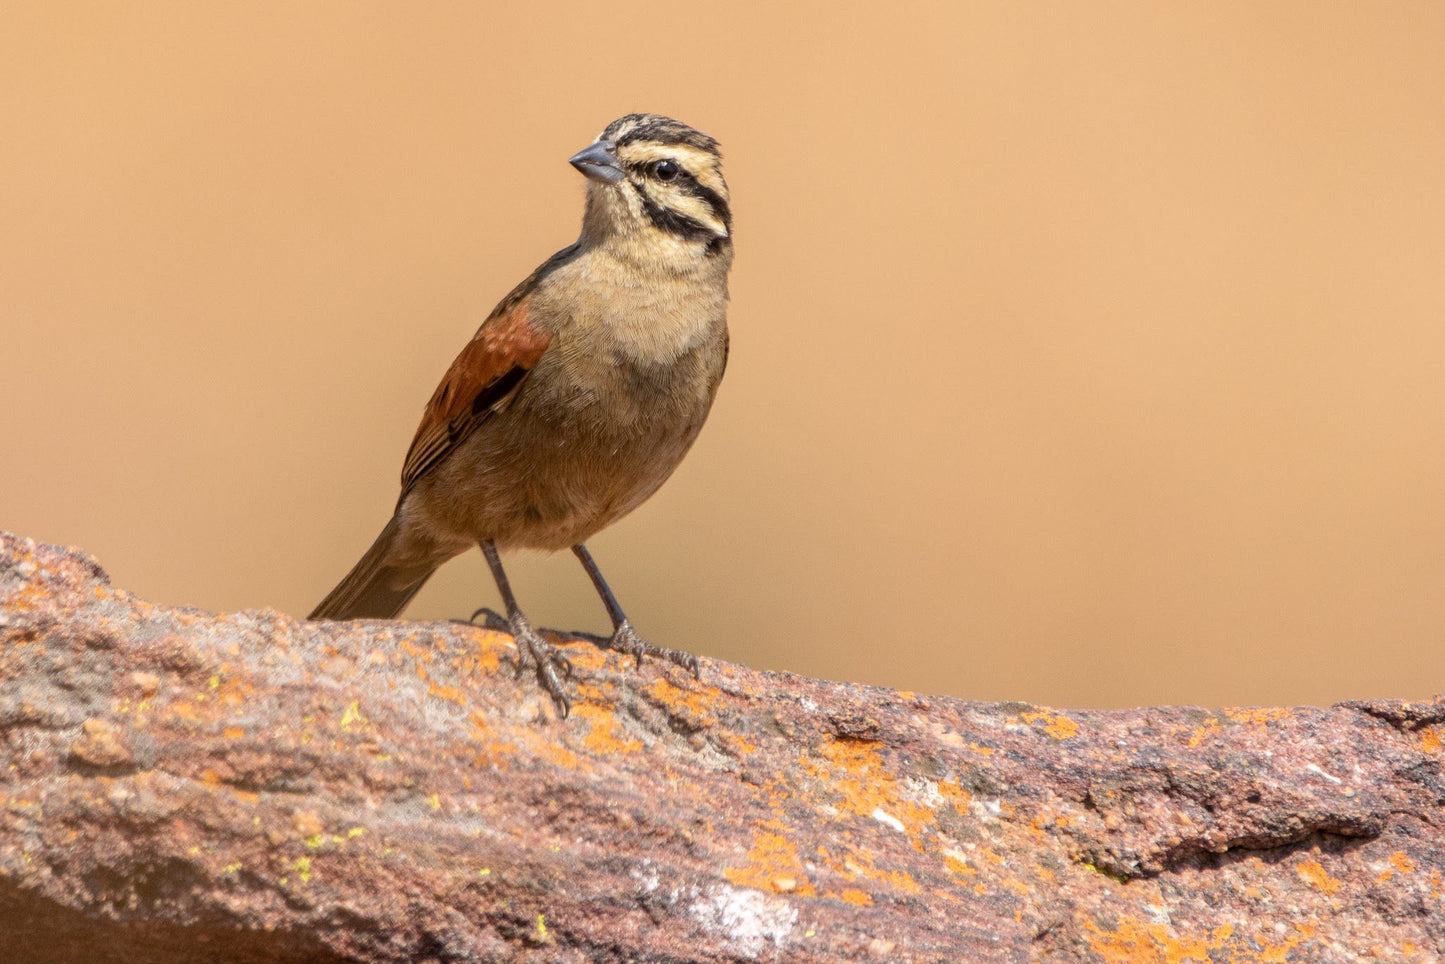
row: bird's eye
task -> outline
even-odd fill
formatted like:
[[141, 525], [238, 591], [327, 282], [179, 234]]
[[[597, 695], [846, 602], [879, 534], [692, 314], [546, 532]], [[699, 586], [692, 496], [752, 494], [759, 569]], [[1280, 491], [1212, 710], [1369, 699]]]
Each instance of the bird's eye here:
[[658, 180], [666, 182], [674, 180], [681, 172], [681, 167], [674, 161], [667, 158], [656, 163], [653, 167], [653, 174]]

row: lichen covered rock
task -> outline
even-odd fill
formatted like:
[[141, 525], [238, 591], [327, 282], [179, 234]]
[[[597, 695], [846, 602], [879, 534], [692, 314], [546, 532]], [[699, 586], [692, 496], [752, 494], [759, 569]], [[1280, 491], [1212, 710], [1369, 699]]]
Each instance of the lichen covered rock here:
[[889, 960], [1305, 961], [1445, 958], [1442, 744], [1445, 703], [1364, 702], [1331, 708], [1056, 711], [1028, 704], [986, 704], [793, 677], [704, 660], [701, 682], [668, 663], [634, 664], [582, 642], [569, 646], [577, 698], [572, 718], [560, 722], [531, 680], [512, 671], [515, 649], [506, 634], [444, 622], [307, 623], [273, 611], [223, 615], [154, 606], [117, 589], [85, 554], [0, 535], [0, 908], [9, 959], [42, 961]]

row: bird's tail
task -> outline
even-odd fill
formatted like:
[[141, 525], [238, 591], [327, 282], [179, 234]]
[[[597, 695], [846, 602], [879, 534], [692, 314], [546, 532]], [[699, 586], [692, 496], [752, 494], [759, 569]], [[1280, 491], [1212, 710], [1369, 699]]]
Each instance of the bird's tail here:
[[391, 618], [397, 616], [421, 588], [443, 560], [399, 566], [394, 563], [394, 551], [400, 532], [394, 517], [382, 531], [371, 547], [341, 582], [325, 597], [308, 618], [321, 619]]

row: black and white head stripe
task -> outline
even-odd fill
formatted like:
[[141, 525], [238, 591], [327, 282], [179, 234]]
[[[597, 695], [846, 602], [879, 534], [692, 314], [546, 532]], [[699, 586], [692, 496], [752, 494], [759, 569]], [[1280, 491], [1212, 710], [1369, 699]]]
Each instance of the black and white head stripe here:
[[716, 158], [720, 157], [717, 140], [679, 121], [657, 114], [636, 113], [624, 116], [611, 123], [598, 138], [612, 141], [620, 147], [637, 142], [646, 142], [659, 145], [685, 145], [708, 153]]
[[654, 227], [675, 237], [717, 245], [730, 238], [732, 222], [727, 186], [720, 169], [721, 155], [716, 140], [678, 121], [655, 114], [630, 114], [612, 123], [598, 138], [615, 144], [615, 162], [625, 175], [625, 182], [638, 199], [642, 213]]

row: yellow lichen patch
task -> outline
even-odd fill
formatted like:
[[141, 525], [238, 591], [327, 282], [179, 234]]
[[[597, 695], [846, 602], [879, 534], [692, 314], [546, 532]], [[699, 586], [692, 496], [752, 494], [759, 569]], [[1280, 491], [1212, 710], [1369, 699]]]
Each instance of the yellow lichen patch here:
[[[228, 664], [221, 664], [221, 674], [210, 676], [207, 685], [210, 699], [223, 706], [238, 707], [246, 704], [254, 694], [254, 687], [243, 679], [237, 678]], [[205, 694], [198, 694], [197, 701], [205, 699]]]
[[1072, 737], [1077, 734], [1079, 727], [1077, 722], [1065, 716], [1040, 711], [1022, 713], [1020, 719], [1031, 725], [1041, 724], [1044, 732], [1055, 739], [1064, 740]]
[[589, 751], [601, 755], [621, 753], [633, 753], [643, 749], [640, 741], [622, 738], [620, 726], [615, 716], [609, 709], [592, 702], [579, 702], [573, 706], [573, 716], [586, 720], [590, 728], [584, 739], [584, 745]]
[[1203, 724], [1195, 729], [1186, 745], [1191, 749], [1197, 748], [1207, 739], [1222, 732], [1223, 728], [1216, 717], [1208, 717]]
[[1305, 861], [1296, 867], [1296, 873], [1303, 881], [1327, 894], [1334, 894], [1342, 887], [1342, 881], [1329, 875], [1328, 873], [1318, 861]]
[[292, 866], [295, 871], [297, 871], [302, 881], [307, 883], [311, 878], [311, 859], [305, 856], [296, 858]]
[[343, 729], [351, 729], [353, 726], [364, 725], [370, 722], [359, 710], [359, 701], [353, 699], [343, 712], [340, 724]]
[[911, 835], [919, 833], [934, 818], [931, 810], [906, 798], [901, 784], [888, 770], [877, 743], [857, 740], [828, 740], [818, 747], [817, 752], [827, 763], [805, 757], [801, 762], [806, 772], [825, 785], [830, 785], [843, 795], [840, 810], [874, 820], [879, 811], [902, 824], [905, 832]]
[[784, 879], [794, 882], [791, 892], [805, 897], [817, 894], [814, 885], [809, 881], [796, 847], [784, 834], [785, 826], [780, 821], [769, 820], [754, 830], [752, 845], [747, 855], [745, 866], [725, 868], [725, 877], [735, 884], [765, 891], [775, 890], [775, 880]]

